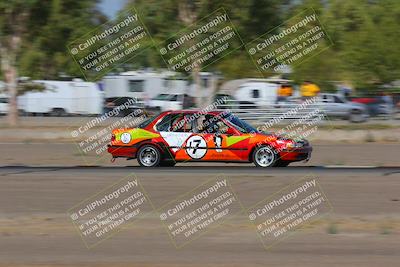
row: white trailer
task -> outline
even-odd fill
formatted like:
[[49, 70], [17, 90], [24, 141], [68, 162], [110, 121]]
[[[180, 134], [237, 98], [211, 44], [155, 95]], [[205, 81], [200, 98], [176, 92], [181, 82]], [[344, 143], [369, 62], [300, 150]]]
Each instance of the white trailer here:
[[229, 81], [222, 85], [219, 93], [220, 95], [225, 94], [233, 97], [234, 102], [240, 102], [239, 105], [245, 108], [254, 108], [262, 106], [268, 106], [276, 103], [277, 98], [278, 94], [278, 89], [284, 84], [289, 84], [292, 82], [289, 80], [277, 78], [269, 78], [267, 79], [247, 79], [235, 80]]
[[[137, 107], [147, 106], [151, 105], [150, 100], [161, 94], [176, 95], [187, 95], [191, 97], [209, 97], [214, 91], [217, 77], [211, 73], [205, 72], [200, 72], [201, 90], [197, 90], [193, 83], [184, 77], [180, 78], [175, 72], [165, 71], [161, 72], [141, 71], [132, 71], [114, 75], [109, 75], [103, 78], [105, 97], [105, 108], [112, 108], [126, 102], [129, 99], [134, 99], [140, 102]], [[134, 105], [132, 108], [136, 108]]]
[[102, 114], [103, 104], [103, 93], [96, 83], [84, 82], [79, 79], [75, 79], [72, 81], [61, 81], [39, 80], [33, 81], [42, 84], [47, 88], [43, 91], [39, 92], [28, 92], [18, 97], [18, 108], [22, 113], [33, 114], [50, 114], [56, 116], [61, 116], [69, 114], [88, 115], [93, 115]]
[[178, 94], [186, 93], [187, 87], [187, 80], [174, 78], [174, 73], [166, 72], [161, 73], [151, 72], [130, 71], [116, 75], [109, 75], [103, 78], [104, 86], [105, 98], [112, 98], [127, 97], [135, 99], [150, 99], [161, 93]]
[[8, 113], [9, 103], [8, 105], [9, 100], [8, 95], [0, 93], [0, 115], [4, 115]]
[[5, 86], [4, 82], [0, 81], [0, 115], [4, 115], [8, 113], [8, 106], [9, 98], [5, 91]]

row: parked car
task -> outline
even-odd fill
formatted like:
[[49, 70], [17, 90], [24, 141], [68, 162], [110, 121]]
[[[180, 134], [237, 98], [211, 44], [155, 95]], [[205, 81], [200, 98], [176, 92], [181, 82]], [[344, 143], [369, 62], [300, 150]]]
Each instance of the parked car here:
[[319, 106], [325, 113], [329, 117], [338, 117], [346, 119], [352, 122], [363, 122], [367, 120], [369, 116], [367, 107], [364, 104], [352, 102], [347, 100], [342, 96], [338, 94], [321, 93], [318, 97]]
[[120, 109], [114, 113], [113, 117], [114, 116], [121, 117], [125, 116], [132, 115], [140, 116], [143, 113], [139, 111], [143, 111], [145, 107], [143, 101], [139, 101], [138, 99], [129, 97], [112, 97], [104, 100], [104, 108], [103, 112], [109, 114], [113, 114], [111, 111], [113, 110]]
[[161, 111], [172, 110], [187, 109], [193, 107], [194, 107], [194, 98], [186, 94], [160, 94], [148, 101], [148, 108], [159, 112]]
[[252, 162], [258, 167], [284, 167], [293, 162], [307, 160], [311, 157], [312, 147], [306, 140], [295, 140], [279, 136], [272, 133], [266, 133], [262, 132], [228, 112], [218, 111], [202, 112], [192, 111], [167, 111], [155, 116], [140, 124], [137, 128], [125, 129], [116, 129], [112, 131], [111, 143], [108, 147], [108, 152], [112, 155], [113, 159], [118, 158], [137, 159], [139, 164], [145, 167], [168, 166], [174, 166], [176, 162]]
[[395, 106], [393, 101], [390, 103], [385, 102], [382, 96], [378, 96], [374, 97], [352, 97], [351, 100], [352, 102], [357, 103], [363, 104], [365, 105], [370, 116], [374, 117], [375, 116], [380, 116], [391, 117], [395, 112]]

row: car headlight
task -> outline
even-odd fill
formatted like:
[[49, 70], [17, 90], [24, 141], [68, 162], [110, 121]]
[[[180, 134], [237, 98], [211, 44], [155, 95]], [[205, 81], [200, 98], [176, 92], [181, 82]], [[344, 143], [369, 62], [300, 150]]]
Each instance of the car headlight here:
[[295, 147], [295, 143], [294, 145], [291, 141], [290, 143], [287, 143], [286, 146], [288, 148], [294, 148]]
[[277, 140], [277, 142], [279, 145], [283, 145], [286, 147], [284, 148], [290, 149], [295, 147], [295, 144], [294, 143], [287, 140]]
[[306, 144], [306, 142], [302, 141], [297, 141], [299, 142], [295, 142], [295, 147], [298, 148], [304, 147]]
[[303, 140], [297, 141], [285, 139], [286, 140], [277, 140], [277, 143], [280, 145], [286, 145], [284, 146], [288, 149], [297, 148], [301, 148], [307, 145], [308, 143], [307, 141]]

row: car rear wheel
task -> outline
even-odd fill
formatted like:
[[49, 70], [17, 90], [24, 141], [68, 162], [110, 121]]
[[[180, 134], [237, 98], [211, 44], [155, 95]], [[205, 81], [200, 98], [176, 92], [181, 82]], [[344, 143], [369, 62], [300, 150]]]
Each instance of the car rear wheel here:
[[141, 147], [138, 153], [137, 159], [139, 164], [142, 166], [147, 167], [155, 167], [159, 165], [160, 164], [161, 154], [159, 150], [155, 147], [151, 145], [146, 145], [142, 147]]
[[277, 155], [273, 148], [272, 148], [268, 146], [261, 146], [256, 148], [252, 156], [253, 162], [257, 167], [274, 167], [277, 161]]

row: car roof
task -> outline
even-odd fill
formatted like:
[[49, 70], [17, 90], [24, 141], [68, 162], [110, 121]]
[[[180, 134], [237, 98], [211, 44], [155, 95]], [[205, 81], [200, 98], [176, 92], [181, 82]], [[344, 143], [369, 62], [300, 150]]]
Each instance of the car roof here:
[[193, 114], [197, 113], [206, 114], [217, 115], [222, 113], [224, 111], [219, 111], [215, 110], [211, 111], [206, 111], [199, 109], [197, 110], [171, 110], [165, 111], [162, 113], [163, 115], [170, 114], [178, 114], [182, 113], [189, 114]]

